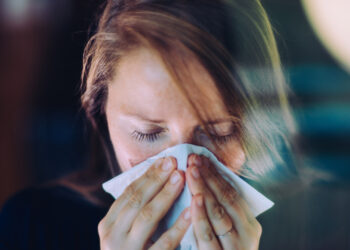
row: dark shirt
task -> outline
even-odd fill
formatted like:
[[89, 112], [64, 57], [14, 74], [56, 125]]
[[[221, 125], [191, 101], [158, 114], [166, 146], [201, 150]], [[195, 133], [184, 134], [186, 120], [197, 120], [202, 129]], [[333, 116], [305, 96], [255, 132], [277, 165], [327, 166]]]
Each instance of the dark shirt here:
[[37, 188], [30, 188], [20, 192], [11, 198], [4, 206], [0, 214], [0, 250], [27, 250], [31, 249], [40, 250], [95, 250], [99, 249], [99, 239], [97, 229], [97, 225], [107, 212], [109, 208], [102, 208], [93, 204], [87, 200], [80, 194], [64, 186], [53, 186], [55, 187]]
[[[4, 206], [0, 214], [0, 250], [89, 250], [99, 250], [99, 239], [97, 229], [97, 225], [107, 212], [109, 207], [101, 208], [88, 201], [80, 194], [66, 187], [60, 186], [51, 187], [31, 188], [20, 192], [10, 199]], [[325, 187], [314, 189], [308, 189], [290, 196], [276, 197], [269, 197], [275, 202], [275, 206], [257, 217], [262, 226], [263, 232], [260, 242], [260, 250], [282, 249], [287, 250], [304, 250], [317, 249], [321, 250], [336, 249], [349, 249], [350, 224], [349, 215], [350, 196], [347, 189]]]

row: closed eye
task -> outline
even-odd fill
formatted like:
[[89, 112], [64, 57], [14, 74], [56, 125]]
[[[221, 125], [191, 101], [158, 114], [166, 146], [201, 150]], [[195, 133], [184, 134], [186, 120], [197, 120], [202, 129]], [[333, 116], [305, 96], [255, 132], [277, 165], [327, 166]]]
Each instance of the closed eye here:
[[[134, 131], [132, 134], [133, 137], [138, 141], [143, 142], [141, 141], [146, 141], [151, 143], [156, 141], [163, 132], [164, 131], [160, 131], [149, 133], [143, 133], [138, 131]], [[231, 134], [220, 136], [216, 134], [211, 134], [212, 138], [219, 143], [223, 143], [222, 144], [226, 143], [235, 138], [236, 138], [236, 134], [237, 133], [233, 132]]]
[[153, 142], [157, 140], [159, 137], [162, 132], [163, 134], [163, 131], [159, 132], [147, 133], [143, 133], [138, 131], [134, 131], [131, 135], [138, 141], [142, 142], [143, 141]]

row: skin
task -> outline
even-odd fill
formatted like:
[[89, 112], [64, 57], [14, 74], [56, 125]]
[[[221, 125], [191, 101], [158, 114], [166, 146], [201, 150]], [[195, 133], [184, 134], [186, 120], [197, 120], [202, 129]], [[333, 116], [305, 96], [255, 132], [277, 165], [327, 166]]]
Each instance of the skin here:
[[[172, 157], [161, 159], [155, 162], [145, 174], [130, 185], [127, 189], [113, 204], [106, 215], [98, 225], [101, 249], [142, 249], [146, 248], [157, 249], [173, 249], [177, 247], [188, 227], [192, 222], [199, 249], [257, 249], [261, 233], [261, 227], [249, 210], [245, 202], [230, 185], [217, 174], [210, 161], [205, 157], [192, 154], [189, 158], [186, 173], [177, 169], [176, 159]], [[119, 61], [115, 76], [110, 85], [106, 108], [107, 121], [111, 138], [120, 168], [124, 171], [167, 148], [180, 143], [190, 143], [206, 147], [233, 171], [239, 171], [245, 159], [244, 152], [236, 137], [232, 136], [225, 142], [220, 142], [224, 152], [230, 152], [229, 157], [225, 157], [215, 150], [199, 125], [191, 107], [176, 88], [175, 84], [157, 55], [149, 49], [141, 48], [129, 53]], [[194, 84], [187, 87], [193, 101], [211, 117], [210, 121], [216, 121], [212, 131], [218, 137], [228, 136], [235, 133], [225, 106], [213, 81], [204, 68], [193, 59], [189, 68]], [[173, 227], [168, 230], [155, 242], [151, 242], [150, 238], [157, 227], [158, 223], [170, 208], [184, 187], [186, 180], [193, 195], [191, 207], [184, 210]], [[154, 140], [136, 140], [135, 133], [159, 133]], [[226, 234], [222, 237], [215, 236]]]

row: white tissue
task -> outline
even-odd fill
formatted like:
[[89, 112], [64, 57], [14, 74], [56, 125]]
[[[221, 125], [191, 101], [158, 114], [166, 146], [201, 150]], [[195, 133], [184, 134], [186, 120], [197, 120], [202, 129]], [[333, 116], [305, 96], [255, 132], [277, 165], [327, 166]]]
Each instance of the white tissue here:
[[[274, 203], [268, 199], [235, 174], [225, 166], [216, 158], [214, 154], [204, 147], [202, 147], [190, 144], [178, 144], [165, 150], [137, 165], [125, 172], [102, 184], [104, 189], [116, 199], [122, 194], [128, 185], [145, 173], [155, 160], [162, 157], [172, 156], [177, 159], [178, 169], [181, 170], [186, 171], [188, 155], [192, 153], [208, 157], [223, 177], [226, 180], [234, 187], [247, 203], [252, 213], [256, 216], [272, 207]], [[160, 235], [172, 226], [183, 210], [191, 205], [191, 195], [187, 183], [186, 184], [183, 191], [175, 202], [173, 206], [159, 224], [158, 228], [153, 236], [154, 240], [158, 239]], [[194, 233], [191, 225], [187, 231], [180, 244], [180, 249], [185, 250], [189, 249], [193, 250], [197, 249]]]

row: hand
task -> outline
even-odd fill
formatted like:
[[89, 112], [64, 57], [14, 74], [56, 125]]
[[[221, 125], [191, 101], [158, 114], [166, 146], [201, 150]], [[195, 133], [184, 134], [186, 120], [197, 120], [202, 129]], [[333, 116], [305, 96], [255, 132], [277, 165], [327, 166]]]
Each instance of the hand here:
[[100, 239], [100, 246], [101, 250], [124, 249], [130, 250], [137, 249], [144, 249], [149, 247], [153, 250], [158, 249], [173, 249], [177, 247], [183, 237], [191, 222], [189, 208], [185, 209], [171, 228], [167, 231], [154, 243], [150, 242], [150, 238], [156, 229], [160, 220], [163, 218], [181, 192], [184, 186], [184, 172], [177, 170], [176, 159], [172, 157], [159, 159], [150, 167], [146, 173], [129, 185], [120, 197], [114, 201], [106, 216], [100, 222], [98, 226], [98, 231]]
[[258, 249], [259, 241], [261, 236], [262, 230], [261, 226], [254, 216], [250, 211], [248, 206], [232, 186], [226, 181], [222, 177], [215, 169], [210, 161], [207, 157], [190, 154], [188, 161], [188, 167], [186, 173], [186, 179], [193, 196], [191, 206], [191, 216], [198, 247], [200, 250], [207, 249], [211, 250], [216, 249], [254, 250]]

